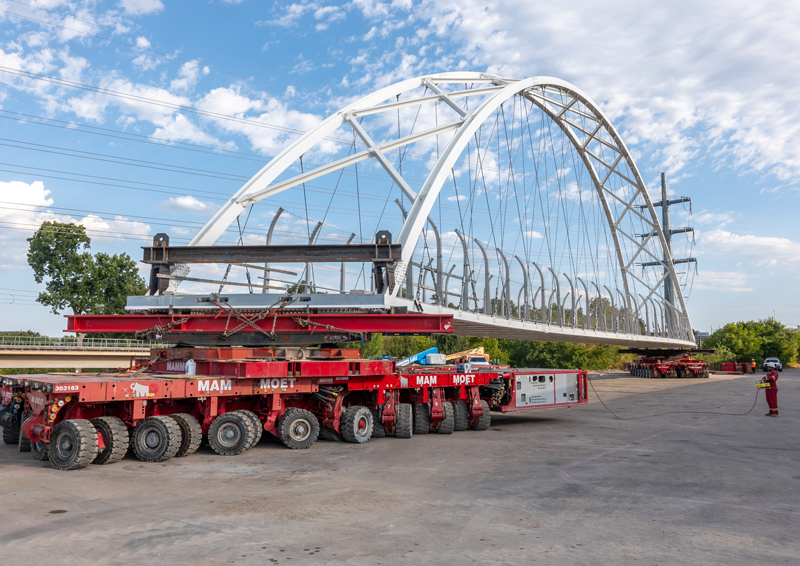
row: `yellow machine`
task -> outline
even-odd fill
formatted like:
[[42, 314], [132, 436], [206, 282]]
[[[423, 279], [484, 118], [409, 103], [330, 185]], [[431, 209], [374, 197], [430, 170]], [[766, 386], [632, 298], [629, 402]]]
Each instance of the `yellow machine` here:
[[755, 384], [757, 388], [770, 388], [771, 384], [770, 382], [759, 382]]

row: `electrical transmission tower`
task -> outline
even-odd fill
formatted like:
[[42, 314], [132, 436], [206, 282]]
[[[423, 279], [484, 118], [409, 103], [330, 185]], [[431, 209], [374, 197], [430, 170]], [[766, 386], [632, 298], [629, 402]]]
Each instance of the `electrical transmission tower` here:
[[[672, 235], [682, 233], [694, 232], [694, 227], [689, 227], [677, 228], [673, 229], [671, 225], [669, 209], [671, 205], [689, 202], [691, 207], [691, 197], [681, 197], [671, 200], [668, 199], [668, 190], [666, 177], [666, 173], [661, 172], [661, 186], [662, 198], [660, 202], [653, 203], [653, 207], [662, 207], [662, 228], [667, 246], [664, 256], [664, 262], [668, 260], [667, 253], [667, 249], [669, 253], [669, 257], [673, 257], [672, 239]], [[671, 277], [665, 277], [664, 284], [664, 299], [669, 303], [674, 306], [676, 302], [676, 292]], [[672, 263], [677, 264], [697, 262], [696, 258], [690, 257], [689, 258], [673, 259]], [[663, 265], [665, 273], [667, 272], [667, 266], [661, 262], [647, 262], [642, 264], [642, 267], [655, 266], [659, 266]]]

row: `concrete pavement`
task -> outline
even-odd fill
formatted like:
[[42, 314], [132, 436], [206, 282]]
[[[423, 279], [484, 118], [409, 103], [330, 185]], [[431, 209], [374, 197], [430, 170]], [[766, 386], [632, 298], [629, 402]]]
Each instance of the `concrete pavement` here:
[[[61, 473], [16, 451], [16, 446], [0, 445], [0, 545], [4, 562], [11, 564], [210, 564], [367, 565], [422, 564], [719, 565], [798, 564], [800, 545], [800, 370], [785, 370], [779, 382], [780, 418], [765, 418], [766, 402], [760, 392], [757, 407], [747, 416], [676, 414], [636, 420], [615, 420], [593, 397], [589, 406], [495, 416], [490, 431], [377, 439], [365, 445], [319, 442], [308, 451], [292, 451], [268, 440], [238, 457], [221, 457], [206, 449], [188, 458], [147, 465], [131, 457], [113, 465]], [[757, 375], [693, 380], [645, 380], [620, 375], [593, 381], [598, 393], [619, 416], [627, 417], [681, 410], [744, 413], [752, 406]]]

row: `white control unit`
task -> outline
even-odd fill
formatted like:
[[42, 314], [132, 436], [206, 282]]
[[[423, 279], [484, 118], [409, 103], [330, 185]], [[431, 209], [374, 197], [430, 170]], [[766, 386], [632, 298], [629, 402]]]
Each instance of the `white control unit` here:
[[516, 407], [522, 407], [559, 404], [564, 403], [574, 403], [579, 401], [578, 388], [579, 373], [548, 373], [544, 371], [539, 373], [521, 374], [516, 374]]

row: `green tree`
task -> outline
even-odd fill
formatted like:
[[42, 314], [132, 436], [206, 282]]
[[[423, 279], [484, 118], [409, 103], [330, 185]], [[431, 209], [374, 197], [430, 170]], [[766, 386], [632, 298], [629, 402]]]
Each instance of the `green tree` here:
[[125, 313], [126, 297], [136, 295], [143, 295], [147, 293], [148, 287], [144, 280], [139, 274], [136, 262], [125, 253], [111, 255], [104, 253], [98, 253], [95, 257], [95, 277], [93, 289], [95, 299], [91, 312], [95, 314], [120, 314]]
[[792, 364], [797, 360], [799, 343], [797, 333], [789, 330], [780, 323], [771, 319], [766, 320], [732, 323], [728, 324], [714, 332], [703, 344], [704, 348], [718, 349], [723, 347], [733, 353], [736, 360], [741, 362], [755, 359], [760, 365], [766, 357], [778, 357], [786, 365]]
[[110, 254], [100, 253], [95, 256], [88, 252], [91, 242], [84, 227], [76, 224], [53, 222], [43, 223], [32, 237], [28, 238], [29, 246], [27, 257], [37, 283], [45, 283], [45, 291], [39, 294], [37, 302], [50, 307], [54, 315], [67, 308], [74, 314], [114, 314], [123, 313], [127, 295], [145, 294], [148, 286], [138, 272], [135, 262], [126, 254]]

